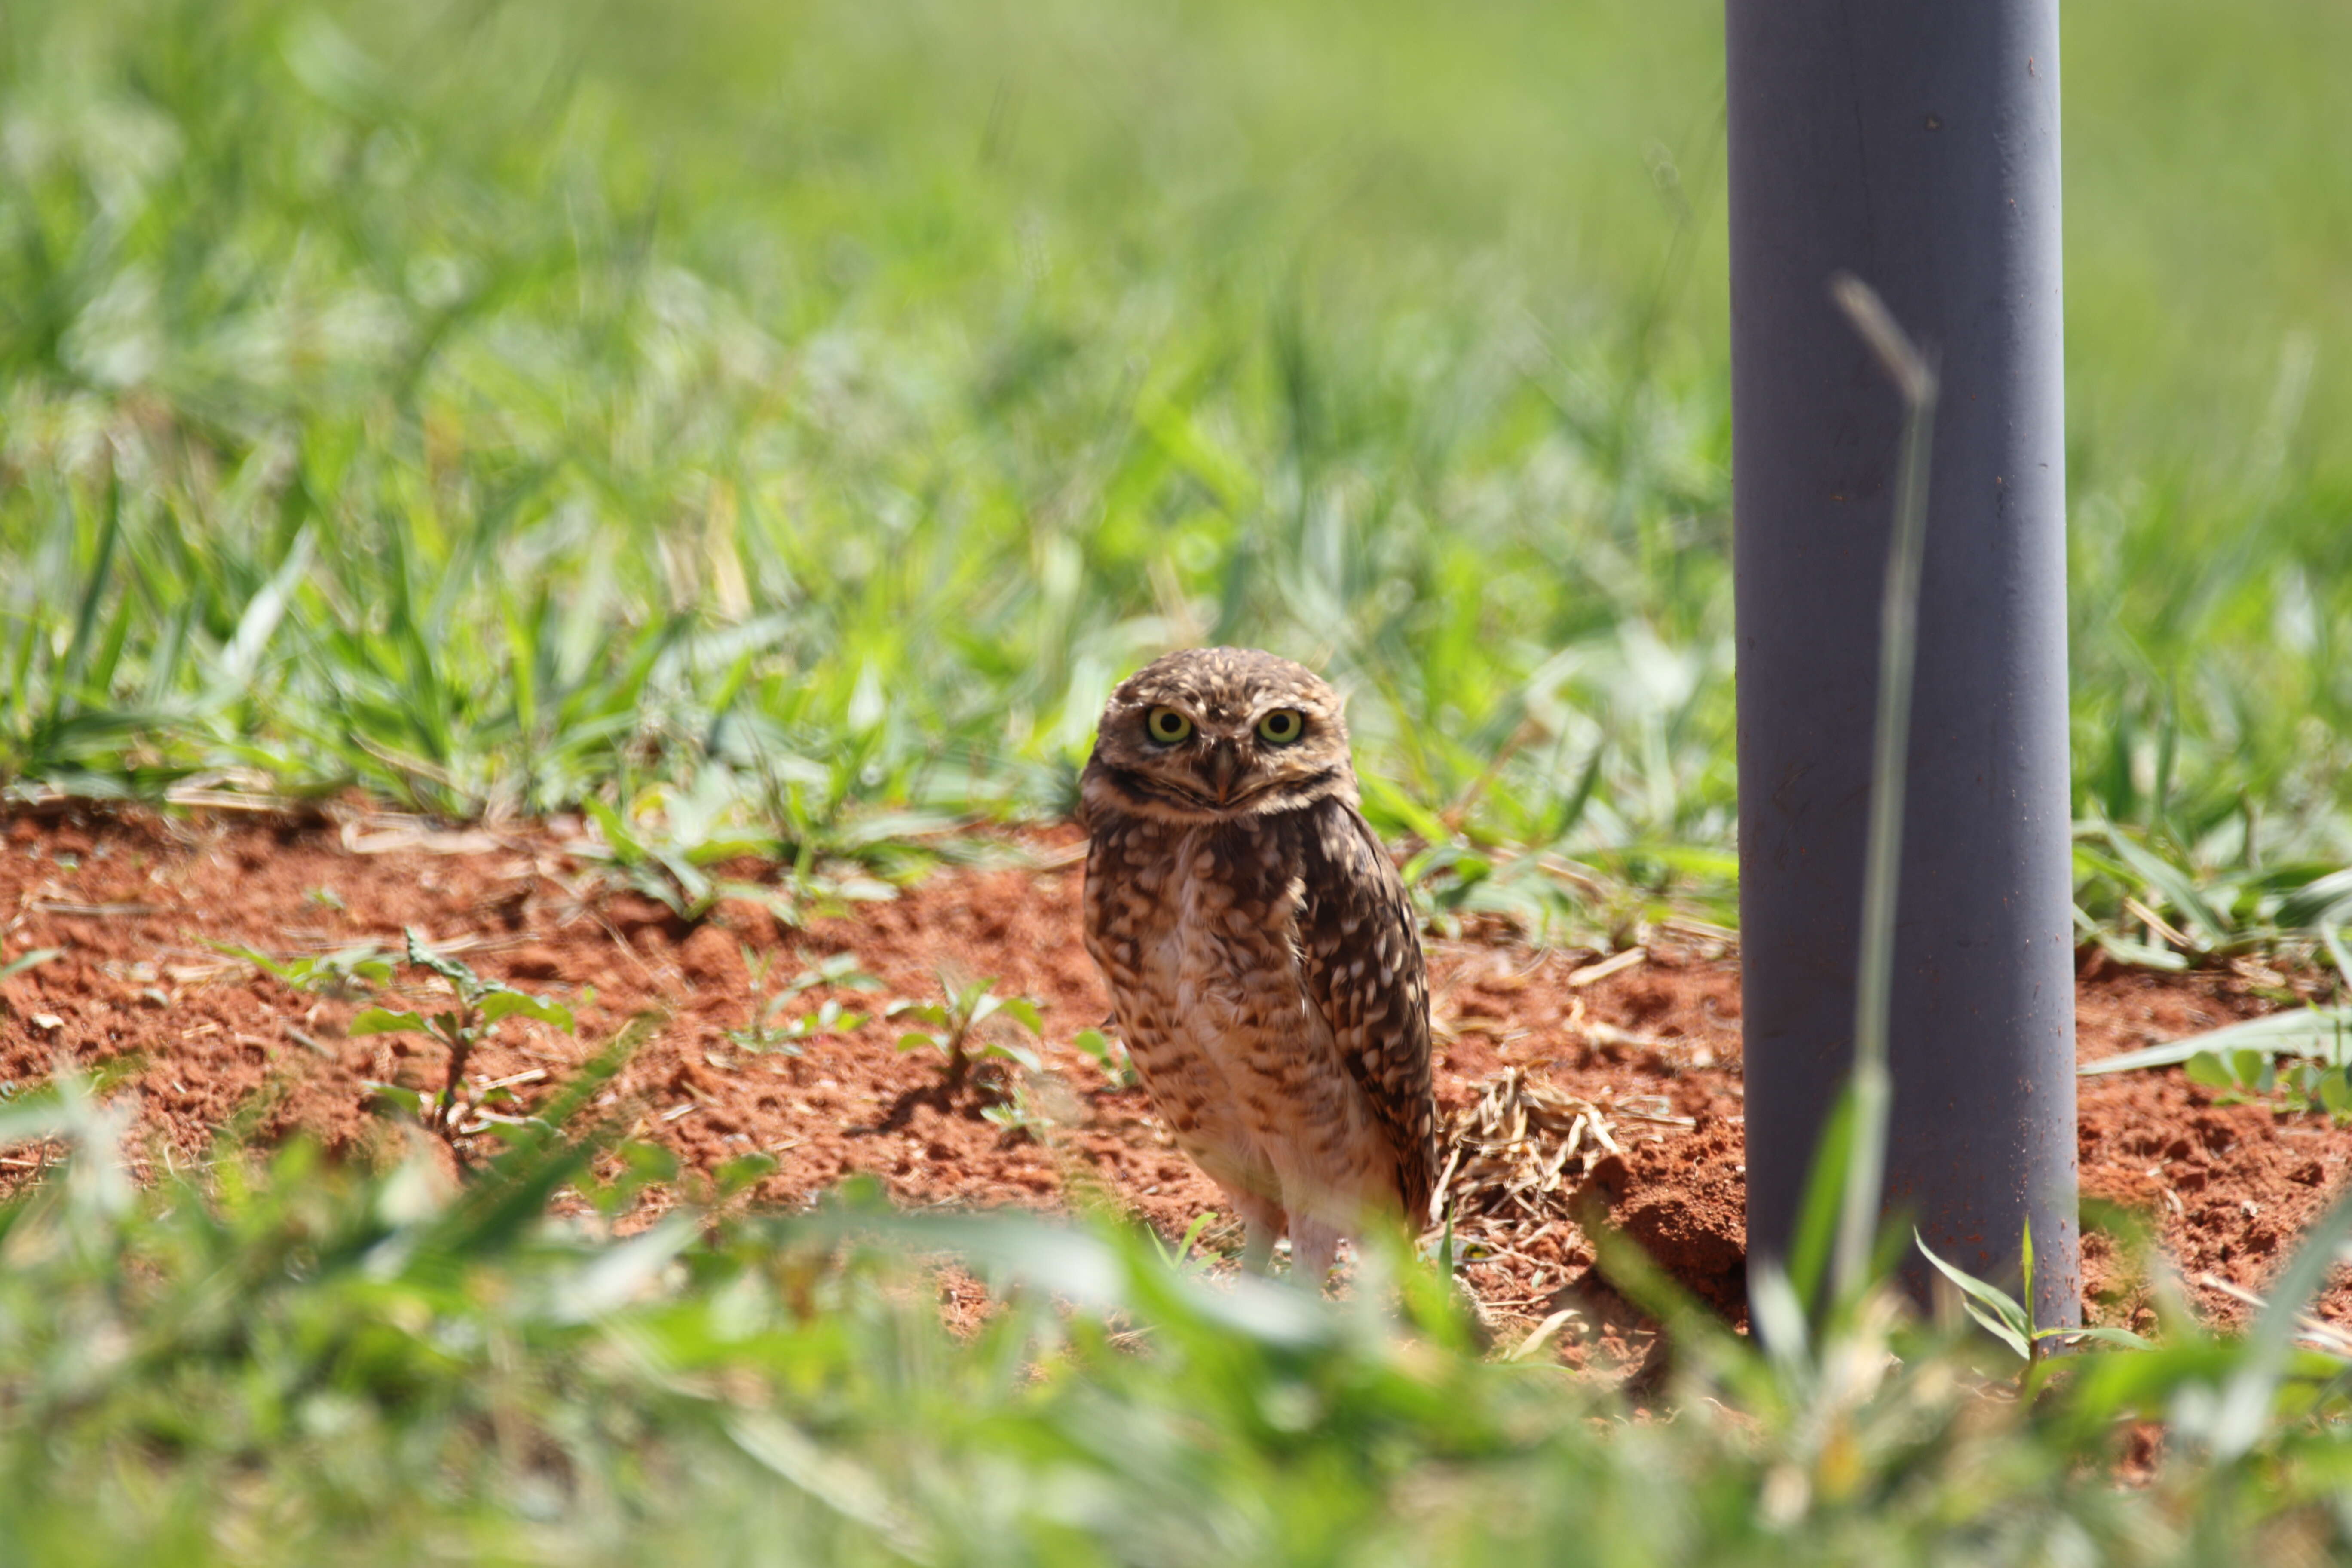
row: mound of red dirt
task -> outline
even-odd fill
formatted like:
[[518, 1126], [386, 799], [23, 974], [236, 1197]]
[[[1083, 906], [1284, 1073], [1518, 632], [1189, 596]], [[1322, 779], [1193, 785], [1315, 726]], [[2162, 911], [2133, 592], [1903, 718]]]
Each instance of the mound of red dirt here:
[[[1079, 942], [1077, 836], [1066, 828], [1004, 843], [994, 866], [940, 869], [892, 901], [856, 904], [793, 930], [755, 902], [730, 902], [700, 925], [604, 881], [549, 832], [447, 831], [385, 816], [310, 823], [56, 813], [11, 819], [0, 847], [0, 964], [41, 948], [58, 953], [0, 984], [0, 1080], [36, 1082], [65, 1060], [110, 1069], [139, 1105], [138, 1161], [201, 1161], [226, 1128], [267, 1141], [302, 1131], [352, 1155], [403, 1140], [372, 1086], [438, 1089], [446, 1058], [421, 1037], [344, 1035], [360, 1000], [297, 991], [213, 944], [244, 945], [280, 958], [370, 944], [397, 955], [405, 927], [480, 971], [572, 1007], [577, 1034], [509, 1018], [470, 1065], [469, 1082], [489, 1097], [472, 1126], [528, 1109], [637, 1015], [660, 1019], [604, 1105], [700, 1172], [755, 1151], [776, 1160], [756, 1199], [797, 1205], [856, 1173], [872, 1173], [902, 1205], [1054, 1205], [1100, 1198], [1176, 1237], [1219, 1202], [1216, 1191], [1168, 1141], [1139, 1089], [1115, 1082], [1074, 1037], [1106, 1018], [1106, 998]], [[1602, 1110], [1618, 1147], [1586, 1184], [1621, 1226], [1689, 1288], [1734, 1316], [1741, 1313], [1743, 1130], [1737, 957], [1702, 943], [1663, 942], [1617, 960], [1496, 940], [1431, 943], [1439, 1100], [1454, 1109], [1506, 1066], [1541, 1075]], [[2352, 1131], [2254, 1105], [2221, 1105], [2176, 1069], [2081, 1080], [2083, 1190], [2145, 1214], [2204, 1310], [2228, 1321], [2246, 1309], [2204, 1277], [2258, 1292], [2343, 1180]], [[1576, 1225], [1544, 1223], [1473, 1258], [1467, 1278], [1497, 1317], [1532, 1321], [1570, 1303], [1584, 1314], [1561, 1338], [1571, 1362], [1604, 1340], [1616, 1353], [1641, 1349], [1639, 1318], [1591, 1279], [1592, 1247]], [[2258, 971], [2166, 975], [2108, 969], [2081, 982], [2077, 1016], [2085, 1059], [2187, 1034], [2275, 1005], [2288, 983]], [[1039, 1005], [1045, 1027], [1035, 1041], [1000, 1017], [981, 1029], [979, 1066], [951, 1082], [936, 1050], [899, 1047], [913, 1021], [884, 1016], [890, 1002], [938, 1002], [944, 985], [981, 979]], [[2124, 1322], [2147, 1314], [2146, 1289], [2097, 1232], [2085, 1244], [2094, 1316]], [[865, 1021], [793, 1042], [780, 1032], [831, 1002]], [[846, 970], [763, 1007], [829, 958], [872, 976], [872, 988], [850, 988]], [[20, 1180], [51, 1155], [16, 1149], [0, 1160]], [[986, 1049], [992, 1043], [1034, 1049], [1034, 1074]], [[2322, 1311], [2352, 1321], [2352, 1289], [2338, 1283]], [[433, 995], [404, 976], [388, 1005]]]

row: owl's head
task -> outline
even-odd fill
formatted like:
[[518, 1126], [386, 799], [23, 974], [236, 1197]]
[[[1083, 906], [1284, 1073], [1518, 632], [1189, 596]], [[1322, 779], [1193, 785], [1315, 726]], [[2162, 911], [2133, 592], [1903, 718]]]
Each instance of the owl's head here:
[[1165, 819], [1201, 823], [1290, 810], [1335, 795], [1353, 804], [1357, 795], [1341, 700], [1329, 685], [1301, 665], [1257, 650], [1220, 647], [1179, 651], [1156, 659], [1116, 688], [1104, 711], [1083, 784], [1087, 805]]

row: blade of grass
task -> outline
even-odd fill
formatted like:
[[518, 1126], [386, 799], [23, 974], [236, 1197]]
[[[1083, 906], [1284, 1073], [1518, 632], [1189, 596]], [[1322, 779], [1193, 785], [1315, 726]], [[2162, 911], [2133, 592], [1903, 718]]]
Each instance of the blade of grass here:
[[1905, 403], [1905, 419], [1881, 611], [1879, 670], [1856, 986], [1852, 1151], [1833, 1256], [1832, 1284], [1838, 1300], [1854, 1300], [1865, 1281], [1883, 1202], [1885, 1155], [1891, 1087], [1887, 1060], [1895, 937], [1920, 583], [1924, 556], [1929, 464], [1938, 384], [1933, 363], [1907, 338], [1874, 291], [1852, 274], [1841, 274], [1832, 281], [1832, 295], [1876, 356]]
[[2297, 1056], [2339, 1063], [2344, 1059], [2346, 1043], [2352, 1040], [2352, 1006], [2335, 1006], [2272, 1014], [2233, 1025], [2083, 1064], [2077, 1070], [2085, 1077], [2181, 1065], [2202, 1052], [2226, 1053], [2247, 1048], [2273, 1056]]

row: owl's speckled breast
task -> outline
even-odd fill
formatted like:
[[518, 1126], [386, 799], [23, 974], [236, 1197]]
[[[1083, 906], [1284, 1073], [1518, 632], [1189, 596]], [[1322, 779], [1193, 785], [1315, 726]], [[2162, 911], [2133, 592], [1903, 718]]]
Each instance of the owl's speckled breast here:
[[1310, 1003], [1300, 970], [1297, 930], [1303, 892], [1298, 842], [1306, 812], [1186, 827], [1138, 818], [1099, 833], [1089, 866], [1088, 899], [1116, 910], [1099, 935], [1090, 919], [1089, 946], [1111, 980], [1123, 1035], [1143, 1080], [1189, 1152], [1221, 1180], [1219, 1166], [1247, 1173], [1248, 1184], [1296, 1208], [1308, 1186], [1332, 1191], [1307, 1207], [1349, 1209], [1376, 1198], [1390, 1178], [1386, 1152], [1360, 1092], [1339, 1060], [1329, 1026]]

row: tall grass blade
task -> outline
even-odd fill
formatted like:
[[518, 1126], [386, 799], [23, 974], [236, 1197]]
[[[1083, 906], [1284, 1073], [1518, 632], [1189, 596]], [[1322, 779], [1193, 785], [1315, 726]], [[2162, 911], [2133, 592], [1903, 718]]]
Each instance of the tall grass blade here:
[[1832, 1281], [1835, 1297], [1849, 1300], [1866, 1279], [1883, 1200], [1886, 1128], [1892, 1085], [1887, 1064], [1896, 898], [1900, 877], [1904, 802], [1927, 503], [1927, 481], [1938, 383], [1931, 359], [1909, 340], [1874, 290], [1848, 273], [1832, 279], [1832, 295], [1874, 353], [1904, 401], [1905, 417], [1881, 612], [1879, 670], [1856, 987], [1852, 1149], [1833, 1258]]
[[2352, 1006], [2333, 1006], [2277, 1013], [2083, 1064], [2077, 1071], [2086, 1077], [2179, 1065], [2204, 1052], [2225, 1054], [2250, 1049], [2271, 1057], [2295, 1056], [2342, 1063], [2352, 1040]]
[[2342, 1264], [2345, 1244], [2352, 1236], [2352, 1192], [2338, 1197], [2305, 1236], [2293, 1259], [2273, 1284], [2269, 1300], [2234, 1357], [2207, 1433], [2207, 1442], [2217, 1458], [2228, 1462], [2250, 1453], [2266, 1432], [2280, 1384], [2287, 1371], [2300, 1321], [2332, 1271]]

